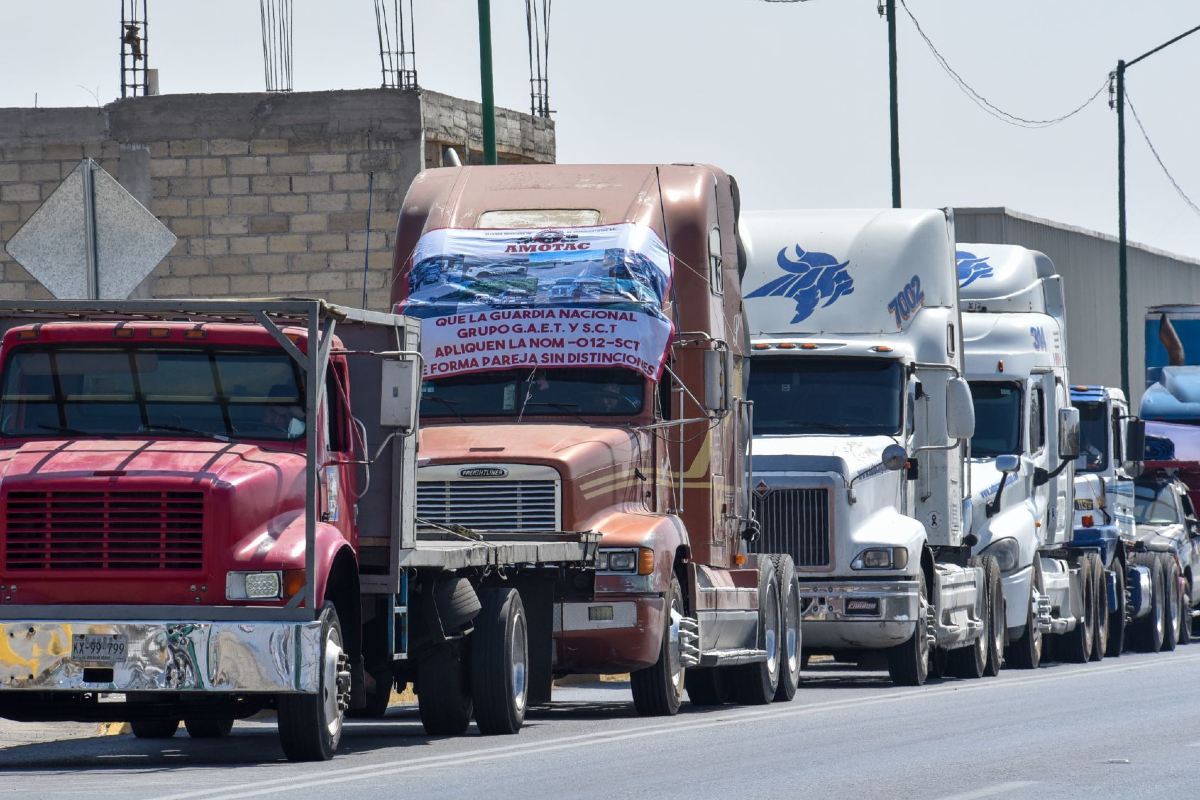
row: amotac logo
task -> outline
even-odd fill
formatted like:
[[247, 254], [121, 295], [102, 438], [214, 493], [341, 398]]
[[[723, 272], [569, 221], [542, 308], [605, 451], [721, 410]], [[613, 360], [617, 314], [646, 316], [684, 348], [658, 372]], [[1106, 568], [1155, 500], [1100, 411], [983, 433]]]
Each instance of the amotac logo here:
[[459, 476], [463, 478], [503, 478], [508, 476], [508, 470], [500, 467], [473, 467], [459, 470]]
[[787, 274], [768, 282], [745, 297], [788, 297], [796, 302], [796, 311], [792, 323], [798, 323], [808, 318], [816, 309], [820, 300], [825, 299], [822, 308], [830, 307], [838, 298], [853, 292], [853, 279], [848, 271], [849, 261], [839, 262], [833, 255], [812, 251], [806, 251], [797, 244], [795, 248], [797, 260], [793, 261], [788, 258], [788, 248], [782, 248], [777, 257], [777, 263]]
[[978, 257], [967, 251], [956, 251], [958, 278], [960, 288], [966, 287], [978, 279], [993, 276], [993, 268], [988, 262], [988, 257]]

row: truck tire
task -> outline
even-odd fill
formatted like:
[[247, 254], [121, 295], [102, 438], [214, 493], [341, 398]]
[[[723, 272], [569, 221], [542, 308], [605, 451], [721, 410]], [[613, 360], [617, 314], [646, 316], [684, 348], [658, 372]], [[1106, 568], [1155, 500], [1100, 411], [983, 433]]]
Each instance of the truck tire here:
[[392, 686], [394, 685], [394, 678], [390, 670], [381, 669], [372, 673], [375, 681], [376, 690], [366, 694], [366, 704], [363, 708], [347, 710], [346, 717], [358, 719], [378, 719], [384, 717], [390, 704]]
[[781, 666], [781, 651], [780, 642], [781, 622], [780, 587], [773, 560], [761, 556], [758, 560], [759, 581], [758, 592], [759, 603], [757, 648], [766, 651], [767, 657], [765, 661], [739, 665], [731, 669], [733, 697], [737, 703], [745, 705], [766, 705], [774, 700], [779, 686]]
[[1181, 606], [1182, 614], [1180, 628], [1180, 633], [1178, 643], [1182, 645], [1190, 644], [1193, 636], [1192, 602], [1191, 600], [1193, 591], [1192, 586], [1192, 579], [1189, 577], [1185, 577], [1185, 600]]
[[1164, 606], [1164, 633], [1161, 651], [1175, 651], [1179, 636], [1179, 630], [1182, 620], [1182, 604], [1178, 566], [1172, 553], [1158, 553], [1163, 566]]
[[280, 694], [276, 701], [278, 730], [282, 747], [287, 758], [292, 761], [324, 761], [332, 758], [337, 749], [343, 729], [344, 715], [350, 688], [349, 660], [343, 649], [343, 636], [337, 612], [333, 604], [327, 602], [321, 615], [321, 646], [318, 691], [314, 694]]
[[697, 706], [708, 707], [724, 705], [730, 701], [731, 689], [728, 677], [728, 667], [712, 667], [703, 669], [693, 668], [686, 671], [685, 680], [685, 685], [690, 703]]
[[672, 610], [682, 615], [684, 611], [682, 591], [678, 579], [672, 575], [664, 609], [664, 626], [659, 658], [655, 664], [631, 673], [631, 688], [637, 713], [642, 716], [672, 716], [677, 714], [682, 701], [686, 671], [681, 664], [677, 625], [672, 619]]
[[946, 648], [934, 645], [930, 649], [926, 680], [939, 680], [945, 678], [947, 674], [949, 658], [949, 652]]
[[1096, 611], [1094, 577], [1091, 563], [1089, 559], [1093, 554], [1086, 552], [1079, 562], [1078, 568], [1081, 594], [1075, 629], [1062, 634], [1059, 638], [1057, 652], [1062, 659], [1071, 663], [1085, 663], [1090, 660], [1094, 645], [1094, 615]]
[[424, 654], [417, 662], [417, 680], [416, 684], [419, 715], [427, 734], [437, 736], [460, 735], [468, 729], [473, 714], [474, 706], [469, 684], [470, 674], [466, 651], [459, 640], [445, 643]]
[[1038, 617], [1034, 610], [1034, 604], [1033, 594], [1037, 577], [1031, 584], [1030, 598], [1027, 602], [1027, 619], [1024, 632], [1020, 638], [1008, 646], [1005, 652], [1005, 663], [1009, 664], [1018, 669], [1036, 669], [1041, 662], [1044, 636], [1038, 626]]
[[888, 650], [888, 668], [893, 684], [901, 686], [920, 686], [924, 684], [928, 675], [931, 648], [928, 639], [928, 605], [926, 585], [926, 577], [922, 568], [918, 576], [918, 612], [914, 633], [907, 641]]
[[129, 723], [135, 737], [143, 739], [165, 739], [174, 737], [179, 725], [180, 720], [136, 720]]
[[232, 718], [226, 719], [188, 719], [183, 722], [190, 738], [196, 739], [209, 738], [222, 738], [230, 735], [234, 722]]
[[969, 560], [969, 566], [983, 568], [984, 581], [982, 586], [983, 600], [982, 631], [977, 640], [969, 645], [951, 650], [948, 654], [948, 672], [954, 677], [966, 679], [978, 679], [984, 676], [988, 663], [988, 658], [992, 636], [992, 625], [994, 597], [991, 591], [992, 587], [988, 580], [988, 572], [980, 557], [976, 556]]
[[801, 654], [802, 644], [800, 587], [791, 555], [771, 555], [777, 573], [781, 602], [780, 671], [775, 700], [785, 702], [794, 698], [801, 680]]
[[1108, 588], [1107, 573], [1099, 556], [1095, 554], [1091, 554], [1095, 600], [1093, 619], [1094, 630], [1091, 660], [1100, 662], [1104, 657], [1107, 648], [1108, 632]]
[[1126, 582], [1126, 567], [1120, 560], [1114, 559], [1111, 569], [1115, 577], [1115, 585], [1116, 609], [1107, 612], [1107, 644], [1105, 652], [1106, 657], [1119, 657], [1124, 651], [1126, 643], [1126, 626], [1127, 600], [1125, 592]]
[[989, 640], [985, 675], [992, 677], [998, 675], [1003, 663], [1006, 632], [1006, 614], [1001, 575], [998, 563], [994, 557], [986, 555], [980, 558], [980, 564], [984, 569], [989, 598], [988, 633]]
[[1139, 552], [1133, 554], [1130, 559], [1133, 566], [1145, 566], [1150, 572], [1151, 593], [1149, 613], [1132, 624], [1128, 632], [1130, 647], [1141, 652], [1157, 652], [1161, 649], [1165, 632], [1164, 609], [1164, 579], [1161, 560], [1153, 552]]
[[488, 588], [480, 591], [481, 610], [475, 620], [475, 631], [470, 637], [471, 689], [474, 700], [474, 717], [479, 731], [485, 735], [506, 735], [518, 733], [523, 724], [528, 700], [528, 624], [521, 597], [516, 590], [509, 588]]

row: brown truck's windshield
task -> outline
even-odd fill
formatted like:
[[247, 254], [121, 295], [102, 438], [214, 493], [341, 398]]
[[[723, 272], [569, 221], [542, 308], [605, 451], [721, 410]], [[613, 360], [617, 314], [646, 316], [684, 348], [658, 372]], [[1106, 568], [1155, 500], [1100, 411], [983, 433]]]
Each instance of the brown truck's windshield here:
[[0, 381], [0, 437], [47, 437], [69, 435], [109, 436], [159, 434], [178, 436], [294, 440], [303, 436], [305, 428], [304, 397], [294, 361], [285, 353], [174, 347], [138, 347], [120, 348], [68, 346], [60, 347], [18, 347], [7, 356]]
[[632, 416], [641, 412], [644, 404], [645, 379], [633, 370], [617, 368], [557, 368], [510, 370], [471, 374], [423, 381], [419, 414], [423, 417], [445, 417], [465, 419], [470, 417], [499, 416], [517, 417]]

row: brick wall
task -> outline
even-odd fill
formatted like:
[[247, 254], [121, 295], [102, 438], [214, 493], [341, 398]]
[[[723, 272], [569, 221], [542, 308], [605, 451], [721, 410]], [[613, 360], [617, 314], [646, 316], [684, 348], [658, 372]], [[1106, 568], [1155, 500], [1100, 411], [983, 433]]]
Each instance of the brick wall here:
[[[293, 94], [176, 95], [123, 100], [100, 109], [0, 109], [0, 244], [6, 242], [84, 156], [94, 158], [178, 236], [178, 244], [141, 288], [140, 294], [154, 297], [315, 296], [354, 306], [362, 303], [364, 274], [369, 308], [386, 309], [397, 211], [406, 187], [421, 167], [439, 164], [443, 147], [452, 146], [467, 154], [479, 147], [479, 105], [430, 92], [367, 90]], [[554, 162], [553, 123], [498, 109], [497, 140], [502, 162]], [[0, 248], [0, 299], [46, 299], [48, 293]]]

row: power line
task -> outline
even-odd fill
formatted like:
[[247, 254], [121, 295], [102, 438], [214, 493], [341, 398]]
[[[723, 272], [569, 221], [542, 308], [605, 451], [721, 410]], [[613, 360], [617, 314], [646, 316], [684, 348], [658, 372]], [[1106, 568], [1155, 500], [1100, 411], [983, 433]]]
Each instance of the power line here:
[[[1082, 111], [1100, 96], [1108, 86], [1108, 78], [1091, 96], [1076, 108], [1061, 116], [1049, 119], [1029, 119], [1008, 112], [998, 107], [970, 86], [950, 65], [946, 59], [937, 49], [907, 5], [906, 0], [900, 0], [901, 6], [912, 21], [917, 31], [940, 66], [944, 69], [961, 91], [965, 94], [978, 106], [986, 112], [1005, 123], [1024, 128], [1044, 128], [1058, 124], [1074, 116]], [[764, 0], [768, 2], [780, 2], [780, 0]]]
[[1184, 201], [1196, 214], [1200, 216], [1200, 208], [1185, 192], [1169, 171], [1149, 137], [1137, 113], [1127, 89], [1124, 91], [1125, 101], [1129, 108], [1135, 121], [1156, 161], [1178, 194]]

